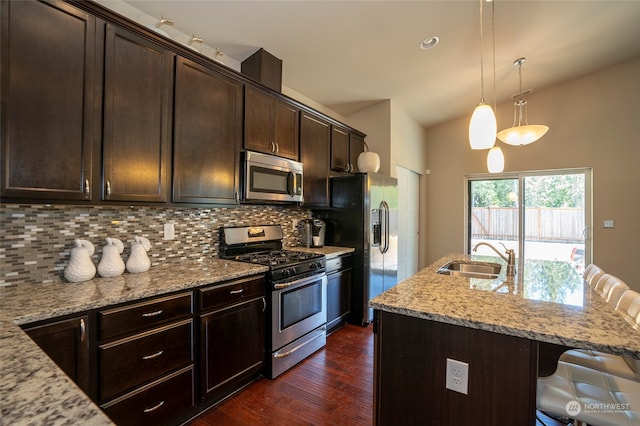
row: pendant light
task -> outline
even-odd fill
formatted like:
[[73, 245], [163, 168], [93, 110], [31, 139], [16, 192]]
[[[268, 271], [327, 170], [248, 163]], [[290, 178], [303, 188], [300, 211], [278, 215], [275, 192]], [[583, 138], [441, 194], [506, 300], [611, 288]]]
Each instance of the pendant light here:
[[504, 155], [500, 147], [494, 145], [489, 151], [487, 157], [487, 168], [490, 173], [500, 173], [504, 171], [505, 160]]
[[481, 98], [480, 102], [476, 107], [471, 118], [469, 128], [469, 141], [472, 149], [488, 149], [494, 146], [496, 137], [497, 127], [496, 116], [491, 106], [485, 102], [484, 95], [484, 83], [483, 56], [482, 52], [483, 44], [483, 0], [480, 0], [480, 38]]
[[516, 96], [519, 98], [514, 104], [514, 121], [512, 127], [501, 131], [496, 135], [500, 140], [507, 144], [517, 146], [530, 144], [538, 140], [548, 131], [549, 127], [544, 125], [529, 125], [527, 121], [527, 102], [523, 100], [524, 93], [522, 87], [522, 65], [527, 59], [523, 57], [516, 60], [513, 64], [519, 68], [519, 92]]

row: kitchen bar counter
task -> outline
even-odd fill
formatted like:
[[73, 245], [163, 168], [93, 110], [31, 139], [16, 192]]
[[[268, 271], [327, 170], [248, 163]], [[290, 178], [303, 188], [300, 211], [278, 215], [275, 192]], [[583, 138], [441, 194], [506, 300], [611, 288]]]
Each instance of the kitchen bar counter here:
[[112, 423], [102, 412], [48, 357], [18, 326], [33, 322], [131, 301], [266, 272], [268, 267], [217, 259], [211, 259], [206, 261], [154, 266], [147, 272], [139, 274], [126, 274], [113, 278], [98, 278], [82, 283], [67, 283], [17, 286], [0, 288], [0, 424], [43, 424], [52, 425], [73, 424], [104, 425]]
[[497, 258], [453, 254], [444, 257], [371, 301], [369, 305], [374, 309], [455, 325], [571, 347], [590, 349], [629, 356], [640, 359], [640, 332], [634, 329], [621, 313], [614, 311], [599, 295], [593, 294], [583, 282], [582, 277], [569, 267], [563, 268], [564, 262], [538, 261], [527, 261], [513, 283], [507, 281], [503, 271], [497, 280], [485, 280], [437, 274], [438, 268], [453, 260], [475, 260], [496, 262]]

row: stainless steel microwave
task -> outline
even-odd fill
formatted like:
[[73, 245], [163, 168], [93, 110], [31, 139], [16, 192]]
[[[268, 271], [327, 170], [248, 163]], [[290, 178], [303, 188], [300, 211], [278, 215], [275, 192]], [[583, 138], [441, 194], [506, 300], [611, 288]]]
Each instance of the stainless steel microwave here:
[[242, 195], [243, 201], [248, 202], [270, 201], [275, 202], [290, 202], [303, 203], [303, 163], [284, 158], [250, 151], [243, 152]]

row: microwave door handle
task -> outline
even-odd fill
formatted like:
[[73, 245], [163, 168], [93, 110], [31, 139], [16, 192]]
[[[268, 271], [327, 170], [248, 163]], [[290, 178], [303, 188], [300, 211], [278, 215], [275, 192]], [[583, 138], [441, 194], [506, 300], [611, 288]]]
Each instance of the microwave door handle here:
[[294, 195], [294, 189], [296, 186], [296, 175], [294, 172], [290, 171], [288, 175], [287, 183], [288, 188], [287, 189], [289, 195], [293, 197]]

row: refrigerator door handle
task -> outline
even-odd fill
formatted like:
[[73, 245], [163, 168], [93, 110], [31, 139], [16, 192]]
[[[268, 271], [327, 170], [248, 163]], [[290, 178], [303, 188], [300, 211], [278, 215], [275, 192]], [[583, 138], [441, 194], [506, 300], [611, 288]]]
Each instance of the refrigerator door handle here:
[[381, 209], [384, 213], [383, 228], [384, 226], [384, 243], [380, 251], [383, 255], [388, 251], [389, 247], [389, 225], [390, 223], [389, 206], [386, 201], [383, 200], [380, 204]]

